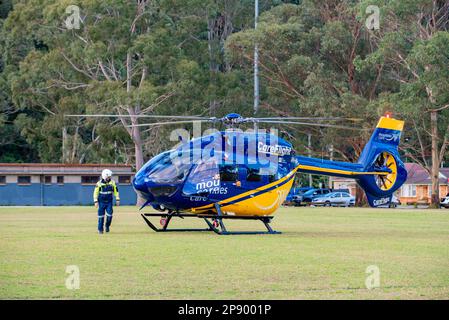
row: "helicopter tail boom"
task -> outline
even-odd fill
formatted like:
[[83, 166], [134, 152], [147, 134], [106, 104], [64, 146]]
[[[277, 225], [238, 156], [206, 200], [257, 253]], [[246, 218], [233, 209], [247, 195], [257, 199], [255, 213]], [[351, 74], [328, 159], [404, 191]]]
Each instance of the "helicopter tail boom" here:
[[298, 156], [298, 171], [307, 173], [342, 177], [355, 179], [360, 186], [365, 192], [370, 206], [375, 207], [390, 204], [393, 194], [405, 181], [407, 177], [405, 166], [401, 160], [398, 151], [398, 147], [404, 124], [402, 121], [387, 117], [382, 117], [379, 122], [373, 134], [363, 150], [357, 163], [351, 163], [327, 160]]

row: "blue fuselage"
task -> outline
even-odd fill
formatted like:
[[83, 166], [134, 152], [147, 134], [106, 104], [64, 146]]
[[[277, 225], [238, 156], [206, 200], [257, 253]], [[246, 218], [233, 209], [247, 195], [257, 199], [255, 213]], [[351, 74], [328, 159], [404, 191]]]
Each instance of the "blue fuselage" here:
[[295, 166], [292, 160], [293, 151], [291, 144], [282, 139], [270, 134], [260, 134], [236, 132], [217, 132], [217, 133], [190, 141], [173, 150], [158, 155], [146, 163], [136, 175], [133, 184], [137, 193], [156, 209], [166, 208], [176, 211], [187, 210], [224, 200], [277, 181], [289, 173]]

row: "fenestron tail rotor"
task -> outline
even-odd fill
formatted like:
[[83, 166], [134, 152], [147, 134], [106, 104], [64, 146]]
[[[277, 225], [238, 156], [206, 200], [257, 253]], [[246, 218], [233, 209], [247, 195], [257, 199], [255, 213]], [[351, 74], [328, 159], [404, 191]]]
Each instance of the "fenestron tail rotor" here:
[[381, 171], [385, 171], [385, 168], [389, 169], [390, 173], [385, 175], [386, 174], [380, 174], [375, 176], [377, 186], [383, 191], [387, 191], [391, 189], [394, 185], [396, 181], [397, 175], [397, 164], [395, 159], [393, 155], [388, 152], [383, 152], [379, 154], [374, 162], [375, 169]]

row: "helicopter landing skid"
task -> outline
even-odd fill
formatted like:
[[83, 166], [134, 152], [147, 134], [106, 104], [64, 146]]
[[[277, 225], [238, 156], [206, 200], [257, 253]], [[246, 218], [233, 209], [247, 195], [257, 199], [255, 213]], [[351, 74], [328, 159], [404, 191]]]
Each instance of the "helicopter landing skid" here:
[[[197, 215], [187, 214], [183, 214], [153, 213], [145, 213], [140, 215], [142, 216], [142, 217], [149, 227], [156, 232], [191, 232], [196, 231], [194, 232], [214, 231], [210, 228], [200, 229], [186, 228], [168, 229], [168, 226], [170, 222], [173, 217], [177, 217], [181, 218], [188, 217], [197, 217]], [[160, 217], [164, 219], [165, 219], [165, 221], [162, 227], [163, 228], [159, 228], [154, 225], [147, 217]]]
[[[216, 203], [217, 214], [193, 214], [171, 213], [146, 213], [140, 214], [149, 227], [156, 232], [200, 232], [211, 231], [219, 235], [246, 235], [269, 234], [281, 234], [281, 232], [276, 231], [271, 228], [270, 223], [273, 216], [231, 216], [223, 215], [218, 205]], [[268, 231], [228, 231], [225, 226], [224, 221], [225, 219], [242, 220], [258, 220], [262, 222]], [[208, 228], [199, 229], [195, 228], [186, 228], [168, 229], [168, 225], [173, 217], [185, 218], [188, 217], [201, 218], [207, 223]], [[165, 219], [162, 228], [156, 227], [147, 217], [160, 217]]]

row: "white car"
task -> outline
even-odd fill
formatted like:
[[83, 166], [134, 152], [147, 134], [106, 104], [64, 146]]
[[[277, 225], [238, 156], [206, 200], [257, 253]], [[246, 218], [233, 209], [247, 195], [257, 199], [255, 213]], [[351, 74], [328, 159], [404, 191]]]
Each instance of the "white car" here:
[[401, 205], [401, 203], [399, 199], [394, 195], [393, 194], [391, 202], [389, 207], [391, 208], [395, 208], [399, 205]]
[[334, 206], [344, 206], [346, 207], [353, 206], [355, 202], [355, 197], [345, 192], [334, 192], [327, 194], [313, 199], [311, 204], [313, 205]]
[[449, 208], [449, 196], [445, 196], [447, 197], [443, 198], [441, 202], [440, 201], [440, 206], [445, 208]]

